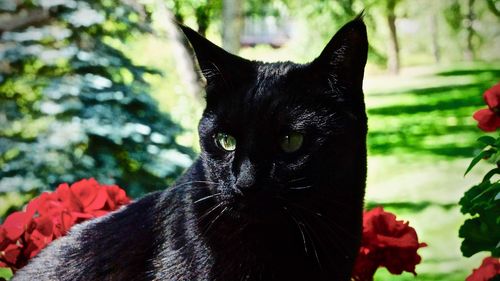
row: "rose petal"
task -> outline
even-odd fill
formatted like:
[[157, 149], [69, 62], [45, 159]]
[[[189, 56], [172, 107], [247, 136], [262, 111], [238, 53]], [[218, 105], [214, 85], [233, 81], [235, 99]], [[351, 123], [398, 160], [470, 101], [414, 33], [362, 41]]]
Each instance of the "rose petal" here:
[[491, 109], [498, 108], [500, 104], [500, 83], [499, 83], [490, 88], [491, 89], [486, 90], [483, 96], [487, 104]]
[[18, 239], [23, 233], [27, 227], [28, 224], [32, 218], [30, 215], [23, 211], [19, 211], [13, 213], [7, 217], [3, 225], [4, 231], [5, 231], [5, 235], [9, 240], [14, 241]]
[[7, 263], [14, 265], [16, 264], [18, 257], [21, 251], [20, 247], [18, 245], [14, 244], [10, 244], [7, 248], [0, 252], [0, 258], [6, 262]]
[[473, 118], [478, 121], [478, 127], [482, 130], [486, 132], [492, 132], [496, 130], [496, 129], [500, 127], [500, 117], [497, 116], [494, 112], [489, 109], [482, 109], [477, 111], [473, 114]]
[[84, 210], [86, 212], [91, 212], [97, 210], [103, 209], [103, 208], [106, 203], [108, 198], [108, 194], [106, 190], [106, 189], [101, 187], [97, 192], [96, 196], [95, 196], [93, 201], [87, 205], [85, 205]]
[[82, 205], [79, 199], [75, 195], [67, 184], [62, 184], [56, 189], [55, 193], [58, 197], [59, 201], [60, 200], [64, 207], [72, 211], [78, 211], [82, 210]]
[[73, 184], [71, 186], [72, 193], [76, 196], [81, 203], [82, 207], [84, 208], [91, 204], [94, 200], [97, 195], [98, 191], [100, 188], [99, 183], [92, 178], [88, 179], [89, 180], [84, 179]]
[[130, 199], [126, 196], [126, 194], [124, 190], [115, 185], [111, 185], [109, 186], [105, 186], [106, 190], [108, 194], [107, 204], [109, 208], [109, 210], [116, 210], [119, 206], [128, 204], [130, 203]]
[[466, 278], [466, 281], [487, 281], [491, 280], [496, 276], [500, 274], [500, 258], [488, 257], [483, 260], [483, 261], [480, 267], [476, 269], [474, 269], [472, 274]]

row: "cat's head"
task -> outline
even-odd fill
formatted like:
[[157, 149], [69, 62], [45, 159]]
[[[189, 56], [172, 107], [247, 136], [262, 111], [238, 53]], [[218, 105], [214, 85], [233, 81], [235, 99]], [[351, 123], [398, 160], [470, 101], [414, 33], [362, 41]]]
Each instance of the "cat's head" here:
[[289, 62], [266, 63], [247, 60], [225, 51], [187, 27], [182, 27], [195, 52], [202, 73], [207, 80], [206, 95], [207, 104], [200, 122], [201, 155], [207, 179], [216, 183], [216, 192], [222, 194], [216, 198], [236, 212], [250, 212], [267, 216], [277, 205], [273, 200], [316, 200], [320, 196], [339, 196], [362, 200], [366, 170], [366, 118], [362, 88], [362, 83], [368, 48], [366, 29], [363, 20], [359, 17], [341, 28], [315, 60], [307, 64], [297, 64]]

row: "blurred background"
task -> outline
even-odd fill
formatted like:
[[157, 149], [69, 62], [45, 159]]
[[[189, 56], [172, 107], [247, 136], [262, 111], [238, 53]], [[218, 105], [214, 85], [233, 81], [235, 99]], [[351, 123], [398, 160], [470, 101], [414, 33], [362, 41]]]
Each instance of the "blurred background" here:
[[483, 256], [478, 254], [469, 259], [461, 257], [458, 229], [465, 219], [457, 204], [464, 191], [480, 180], [488, 167], [480, 166], [464, 178], [465, 168], [477, 151], [476, 139], [483, 134], [471, 116], [477, 109], [485, 107], [481, 93], [500, 80], [500, 0], [315, 0], [143, 0], [0, 0], [0, 218], [17, 209], [42, 191], [55, 189], [59, 183], [94, 177], [100, 182], [120, 184], [134, 199], [150, 191], [166, 188], [192, 163], [198, 151], [197, 124], [204, 106], [203, 84], [191, 51], [173, 21], [181, 22], [193, 28], [227, 50], [247, 58], [268, 61], [288, 60], [307, 63], [316, 57], [338, 29], [364, 9], [370, 44], [364, 87], [369, 118], [369, 171], [366, 201], [367, 208], [382, 205], [415, 227], [421, 239], [430, 246], [420, 250], [424, 262], [417, 267], [417, 275], [392, 276], [380, 269], [375, 280], [464, 280], [474, 267], [478, 267]]

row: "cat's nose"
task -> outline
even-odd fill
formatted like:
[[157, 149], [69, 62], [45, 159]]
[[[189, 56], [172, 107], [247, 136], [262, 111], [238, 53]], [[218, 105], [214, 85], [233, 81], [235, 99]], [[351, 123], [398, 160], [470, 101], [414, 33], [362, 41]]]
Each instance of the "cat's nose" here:
[[256, 172], [255, 165], [248, 159], [246, 159], [241, 163], [236, 183], [236, 188], [244, 194], [254, 189], [255, 189], [255, 180]]

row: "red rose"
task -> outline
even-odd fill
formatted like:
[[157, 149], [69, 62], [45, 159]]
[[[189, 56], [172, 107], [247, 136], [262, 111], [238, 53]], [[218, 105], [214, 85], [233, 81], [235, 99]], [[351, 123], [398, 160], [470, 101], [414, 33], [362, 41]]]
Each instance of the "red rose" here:
[[21, 252], [21, 246], [16, 244], [9, 244], [7, 247], [0, 252], [0, 257], [9, 264], [16, 264], [18, 257]]
[[108, 195], [107, 202], [106, 201], [108, 208], [113, 210], [117, 208], [118, 206], [125, 205], [130, 203], [130, 199], [126, 196], [126, 194], [124, 190], [115, 185], [110, 185], [105, 187]]
[[498, 258], [492, 257], [488, 257], [483, 260], [483, 261], [480, 267], [476, 269], [474, 269], [472, 274], [466, 278], [466, 281], [489, 281], [500, 274], [500, 259]]
[[396, 216], [391, 213], [385, 212], [382, 207], [378, 207], [364, 213], [363, 224], [363, 232], [362, 243], [358, 257], [355, 266], [353, 276], [354, 280], [373, 280], [373, 276], [378, 267], [386, 267], [392, 274], [400, 274], [405, 271], [415, 274], [415, 265], [421, 262], [421, 257], [417, 254], [417, 250], [421, 247], [427, 246], [425, 243], [419, 243], [416, 231], [406, 222], [396, 220]]
[[82, 180], [71, 185], [71, 191], [78, 199], [82, 207], [82, 211], [89, 212], [102, 209], [106, 203], [107, 195], [105, 188], [101, 187], [98, 182], [93, 178], [86, 180]]
[[7, 217], [3, 225], [5, 233], [5, 237], [12, 241], [16, 240], [21, 236], [25, 230], [29, 222], [33, 217], [28, 214], [22, 211], [18, 211], [13, 213]]
[[473, 114], [473, 118], [478, 121], [478, 127], [482, 130], [488, 132], [492, 132], [500, 127], [500, 82], [489, 89], [485, 91], [483, 96], [485, 101], [489, 108], [487, 109], [482, 109], [477, 111]]
[[26, 248], [24, 252], [28, 258], [32, 258], [54, 239], [53, 223], [50, 217], [45, 216], [34, 218], [33, 222], [25, 235], [25, 241], [28, 241]]
[[10, 267], [14, 272], [26, 265], [29, 260], [36, 255], [52, 241], [57, 238], [66, 234], [73, 225], [89, 219], [104, 215], [130, 202], [124, 190], [116, 186], [101, 185], [93, 179], [78, 181], [70, 186], [64, 183], [58, 186], [54, 192], [45, 192], [29, 202], [24, 211], [15, 212], [8, 216], [5, 221], [0, 227], [0, 267]]

